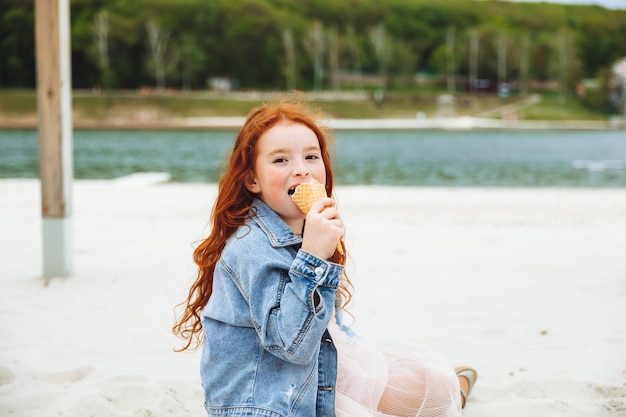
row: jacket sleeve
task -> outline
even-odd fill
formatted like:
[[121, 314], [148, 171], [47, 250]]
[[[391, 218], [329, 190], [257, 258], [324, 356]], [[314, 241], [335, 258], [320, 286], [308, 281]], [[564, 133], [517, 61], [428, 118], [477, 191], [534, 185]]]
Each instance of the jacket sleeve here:
[[295, 256], [278, 256], [277, 252], [288, 253], [287, 248], [276, 250], [271, 256], [260, 254], [245, 262], [237, 262], [236, 266], [222, 262], [220, 264], [236, 283], [242, 295], [248, 302], [252, 323], [264, 348], [269, 352], [283, 360], [298, 364], [306, 364], [311, 362], [317, 354], [322, 336], [328, 325], [333, 313], [336, 292], [343, 270], [343, 266], [322, 260], [300, 249]]

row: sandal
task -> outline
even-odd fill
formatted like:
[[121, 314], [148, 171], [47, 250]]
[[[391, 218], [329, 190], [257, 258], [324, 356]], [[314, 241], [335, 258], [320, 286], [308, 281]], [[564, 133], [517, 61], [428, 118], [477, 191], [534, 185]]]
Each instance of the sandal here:
[[477, 371], [470, 367], [459, 367], [455, 368], [456, 377], [465, 377], [468, 381], [468, 389], [466, 393], [461, 387], [460, 392], [463, 401], [462, 408], [464, 408], [467, 402], [467, 400], [478, 377]]

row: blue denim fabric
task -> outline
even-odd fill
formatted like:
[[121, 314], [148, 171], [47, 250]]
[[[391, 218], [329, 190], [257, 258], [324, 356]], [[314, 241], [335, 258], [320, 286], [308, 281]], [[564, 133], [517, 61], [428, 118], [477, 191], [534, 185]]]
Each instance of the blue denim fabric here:
[[[201, 375], [205, 396], [205, 406], [210, 416], [319, 417], [334, 417], [335, 389], [337, 366], [336, 350], [327, 329], [333, 311], [336, 290], [343, 270], [342, 266], [318, 258], [300, 249], [302, 239], [293, 233], [277, 214], [260, 200], [255, 199], [249, 220], [227, 242], [215, 270], [212, 296], [202, 314], [202, 324], [206, 334], [201, 361]], [[315, 306], [315, 293], [319, 299]]]

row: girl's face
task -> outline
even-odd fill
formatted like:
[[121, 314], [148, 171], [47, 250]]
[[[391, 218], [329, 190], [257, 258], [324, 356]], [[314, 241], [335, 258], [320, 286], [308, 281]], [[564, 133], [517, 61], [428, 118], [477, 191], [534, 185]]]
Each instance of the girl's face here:
[[256, 156], [252, 182], [246, 187], [277, 213], [295, 233], [301, 233], [305, 216], [292, 201], [290, 195], [298, 184], [309, 182], [313, 177], [325, 186], [326, 178], [326, 172], [318, 139], [314, 132], [304, 125], [288, 122], [280, 122], [261, 135], [256, 144]]

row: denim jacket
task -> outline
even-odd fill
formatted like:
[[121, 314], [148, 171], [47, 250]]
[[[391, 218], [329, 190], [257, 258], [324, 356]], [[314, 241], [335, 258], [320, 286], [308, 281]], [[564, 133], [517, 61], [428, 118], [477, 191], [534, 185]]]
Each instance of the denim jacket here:
[[[335, 389], [337, 366], [336, 350], [327, 328], [333, 314], [336, 290], [343, 270], [342, 266], [318, 258], [300, 249], [302, 239], [293, 233], [278, 215], [260, 200], [255, 200], [247, 222], [228, 240], [215, 269], [212, 295], [202, 313], [202, 324], [206, 335], [201, 360], [201, 375], [205, 396], [205, 406], [210, 416], [319, 417], [334, 417]], [[314, 294], [318, 295], [317, 306], [314, 300]]]

